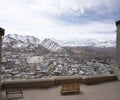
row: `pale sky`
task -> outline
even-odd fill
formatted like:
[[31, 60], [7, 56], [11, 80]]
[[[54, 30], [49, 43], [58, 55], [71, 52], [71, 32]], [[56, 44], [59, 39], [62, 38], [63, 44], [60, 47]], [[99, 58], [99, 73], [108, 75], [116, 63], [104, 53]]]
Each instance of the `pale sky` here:
[[11, 34], [28, 35], [32, 35], [42, 39], [45, 38], [66, 39], [72, 39], [78, 38], [76, 39], [83, 38], [98, 38], [111, 39], [115, 39], [115, 34], [116, 29], [115, 22], [116, 20], [120, 20], [120, 0], [0, 0], [0, 27], [4, 28], [6, 33], [4, 34]]

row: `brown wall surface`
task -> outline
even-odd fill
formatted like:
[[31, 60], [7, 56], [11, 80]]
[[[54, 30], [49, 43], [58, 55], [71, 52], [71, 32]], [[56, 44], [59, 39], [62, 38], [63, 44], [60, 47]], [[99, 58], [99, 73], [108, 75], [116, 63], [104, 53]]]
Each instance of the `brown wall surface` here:
[[76, 76], [59, 76], [55, 78], [55, 85], [65, 84], [76, 83], [82, 83], [82, 76], [78, 76], [80, 75]]
[[2, 87], [3, 89], [12, 88], [45, 88], [50, 87], [56, 85], [54, 83], [54, 79], [42, 79], [40, 80], [32, 80], [18, 81], [12, 81], [8, 82], [6, 81], [2, 83]]
[[83, 77], [83, 83], [86, 84], [93, 84], [105, 82], [114, 81], [118, 80], [117, 77], [117, 75], [113, 75], [115, 74], [111, 75], [103, 75], [93, 76]]
[[65, 84], [76, 83], [91, 84], [93, 84], [103, 82], [115, 81], [117, 80], [117, 76], [115, 75], [100, 75], [98, 76], [91, 76], [87, 77], [75, 76], [63, 76], [50, 79], [47, 79], [33, 80], [17, 81], [6, 81], [2, 82], [2, 89], [13, 88], [44, 88], [51, 87], [57, 85]]

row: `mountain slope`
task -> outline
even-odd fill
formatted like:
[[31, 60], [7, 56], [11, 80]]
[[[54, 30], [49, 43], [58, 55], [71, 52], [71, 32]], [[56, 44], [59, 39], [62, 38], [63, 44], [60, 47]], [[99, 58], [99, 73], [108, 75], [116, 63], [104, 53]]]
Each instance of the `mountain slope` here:
[[70, 46], [74, 47], [79, 46], [86, 46], [101, 47], [115, 47], [116, 43], [116, 41], [115, 40], [95, 39], [79, 39], [81, 40], [77, 39], [63, 40], [59, 40], [51, 39], [53, 40], [48, 39], [44, 39], [41, 43], [40, 39], [37, 38], [33, 36], [24, 36], [13, 34], [13, 35], [11, 34], [7, 34], [9, 35], [5, 35], [3, 38], [3, 47], [2, 45], [3, 49], [5, 47], [20, 48], [24, 48], [28, 47], [31, 48], [38, 47], [40, 45], [47, 49], [48, 49], [55, 52], [58, 51], [62, 50], [64, 46]]
[[62, 40], [64, 41], [58, 40], [53, 40], [62, 46], [70, 46], [74, 47], [79, 46], [88, 46], [101, 47], [115, 47], [116, 43], [116, 41], [114, 40], [109, 40], [95, 39], [79, 39], [81, 40], [77, 39], [73, 39], [69, 40]]
[[19, 48], [23, 48], [28, 47], [33, 48], [39, 45], [40, 44], [40, 40], [39, 39], [34, 37], [35, 36], [23, 36], [15, 34], [11, 35], [13, 34], [7, 34], [9, 35], [5, 35], [3, 38], [3, 48], [6, 47]]
[[42, 46], [54, 52], [62, 50], [63, 48], [55, 42], [49, 39], [44, 39], [41, 44]]

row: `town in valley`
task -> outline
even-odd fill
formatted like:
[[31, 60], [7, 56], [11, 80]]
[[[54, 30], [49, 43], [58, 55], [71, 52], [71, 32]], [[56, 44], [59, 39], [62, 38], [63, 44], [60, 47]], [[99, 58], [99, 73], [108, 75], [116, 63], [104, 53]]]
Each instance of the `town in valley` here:
[[25, 37], [24, 41], [22, 41], [13, 37], [9, 35], [8, 35], [4, 37], [3, 42], [3, 48], [2, 46], [3, 51], [2, 55], [1, 72], [1, 79], [5, 81], [16, 80], [22, 80], [37, 79], [41, 79], [59, 76], [66, 76], [77, 75], [86, 76], [105, 75], [114, 74], [115, 59], [114, 54], [115, 56], [115, 48], [113, 47], [104, 47], [84, 46], [79, 46], [75, 47], [65, 46], [61, 46], [57, 43], [49, 39], [47, 39], [43, 40], [40, 44], [39, 39], [38, 39], [34, 37]]

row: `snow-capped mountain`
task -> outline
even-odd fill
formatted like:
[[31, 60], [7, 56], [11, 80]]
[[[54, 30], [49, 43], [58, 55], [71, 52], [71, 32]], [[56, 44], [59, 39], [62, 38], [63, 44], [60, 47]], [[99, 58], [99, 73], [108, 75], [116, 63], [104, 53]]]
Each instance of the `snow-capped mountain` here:
[[95, 47], [115, 47], [116, 45], [116, 41], [115, 40], [111, 40], [107, 41], [108, 40], [104, 41], [106, 40], [102, 41], [99, 41], [95, 43]]
[[116, 41], [115, 40], [111, 40], [97, 39], [83, 39], [77, 40], [79, 39], [71, 40], [62, 40], [64, 41], [54, 39], [54, 41], [61, 45], [62, 46], [73, 46], [71, 47], [80, 46], [88, 46], [101, 47], [115, 47], [116, 45]]
[[7, 34], [9, 35], [5, 35], [3, 38], [3, 47], [7, 47], [18, 48], [30, 47], [33, 48], [39, 45], [41, 42], [39, 39], [33, 36], [23, 36], [15, 34]]
[[59, 51], [63, 49], [60, 45], [53, 41], [49, 39], [44, 39], [42, 43], [41, 44], [42, 46], [52, 51]]
[[78, 46], [87, 46], [102, 47], [115, 47], [116, 43], [116, 41], [114, 40], [97, 39], [79, 39], [67, 40], [63, 40], [49, 39], [45, 39], [42, 41], [39, 39], [33, 36], [23, 36], [15, 34], [7, 34], [9, 35], [5, 35], [3, 38], [3, 43], [2, 47], [5, 48], [5, 47], [20, 48], [26, 48], [30, 49], [28, 48], [40, 47], [42, 48], [43, 47], [51, 51], [57, 52], [63, 50], [64, 48], [62, 47], [67, 46], [73, 46], [71, 47], [75, 46], [73, 47]]

